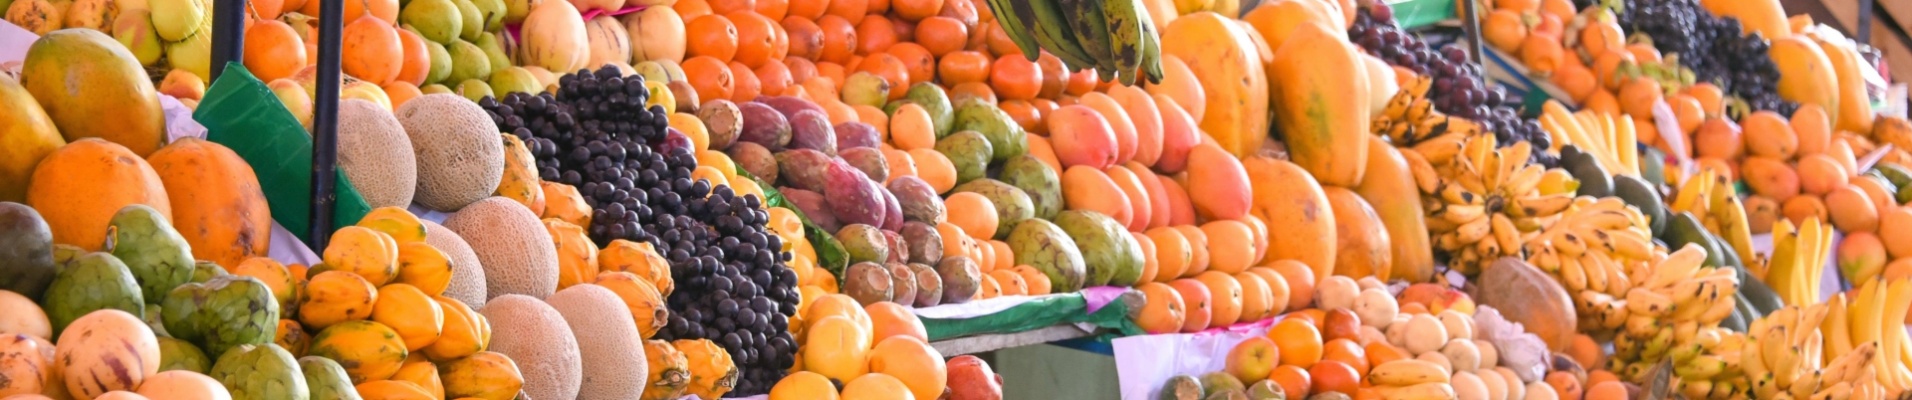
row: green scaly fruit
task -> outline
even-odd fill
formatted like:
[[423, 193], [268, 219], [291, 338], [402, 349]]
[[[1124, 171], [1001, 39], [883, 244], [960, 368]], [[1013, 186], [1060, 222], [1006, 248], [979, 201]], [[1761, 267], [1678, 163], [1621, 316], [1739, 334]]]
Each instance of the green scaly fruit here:
[[192, 280], [194, 259], [189, 246], [184, 239], [157, 210], [148, 206], [136, 204], [120, 209], [110, 221], [104, 251], [109, 252], [124, 263], [140, 284], [144, 303], [159, 303], [175, 288]]
[[192, 342], [211, 354], [223, 354], [228, 350], [241, 345], [255, 345], [273, 342], [280, 313], [279, 303], [268, 286], [264, 282], [249, 276], [227, 275], [214, 278], [204, 283], [189, 283], [173, 289], [161, 303], [163, 321], [167, 329], [174, 337]]
[[59, 273], [47, 289], [42, 302], [46, 313], [53, 326], [53, 337], [58, 337], [67, 325], [87, 314], [102, 309], [116, 309], [136, 315], [144, 315], [144, 304], [140, 288], [132, 273], [123, 262], [109, 253], [96, 252], [77, 255], [64, 262]]
[[232, 400], [310, 400], [311, 392], [299, 364], [289, 352], [273, 343], [253, 345], [240, 345], [220, 355], [207, 375], [223, 384], [231, 395]]

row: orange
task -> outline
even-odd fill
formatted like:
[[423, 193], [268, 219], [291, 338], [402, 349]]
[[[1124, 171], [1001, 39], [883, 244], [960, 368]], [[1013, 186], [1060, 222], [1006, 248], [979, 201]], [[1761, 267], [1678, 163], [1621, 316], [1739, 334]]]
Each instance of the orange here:
[[1289, 398], [1302, 399], [1309, 396], [1312, 385], [1312, 378], [1307, 370], [1301, 367], [1292, 365], [1282, 365], [1275, 368], [1267, 379], [1274, 381], [1283, 388], [1285, 393]]
[[998, 216], [994, 205], [987, 197], [971, 192], [955, 193], [944, 200], [949, 222], [961, 228], [973, 238], [984, 240], [993, 237], [998, 227]]
[[1036, 62], [1042, 71], [1041, 87], [1038, 96], [1042, 98], [1054, 98], [1061, 95], [1066, 88], [1070, 77], [1065, 64], [1057, 57], [1049, 53], [1042, 53]]
[[793, 59], [808, 59], [816, 57], [820, 54], [825, 42], [824, 34], [820, 26], [812, 20], [796, 16], [790, 16], [781, 20], [781, 26], [787, 33], [789, 46], [787, 62]]
[[951, 104], [963, 104], [965, 100], [974, 99], [993, 104], [999, 101], [997, 94], [989, 85], [978, 82], [967, 82], [965, 83], [957, 84], [949, 89], [950, 100]]
[[858, 40], [857, 54], [866, 55], [884, 52], [891, 46], [897, 43], [898, 39], [890, 19], [881, 17], [866, 18], [856, 24], [856, 32]]
[[788, 0], [758, 0], [755, 5], [754, 9], [755, 13], [774, 21], [783, 19], [787, 16], [790, 5]]
[[705, 0], [680, 0], [671, 6], [679, 15], [685, 21], [693, 20], [698, 17], [714, 14], [711, 5]]
[[859, 23], [868, 13], [868, 8], [869, 0], [832, 0], [827, 11], [827, 15], [832, 15], [844, 18], [849, 22], [853, 24]]
[[[789, 5], [788, 12], [788, 16], [795, 16], [812, 20], [817, 20], [825, 14], [832, 1], [830, 0], [802, 0], [793, 2]], [[680, 3], [686, 0], [680, 0]]]
[[752, 101], [762, 94], [762, 86], [754, 72], [746, 65], [740, 62], [732, 62], [728, 65], [734, 82], [732, 95], [730, 99], [735, 102], [740, 102]]
[[[244, 65], [262, 81], [267, 82], [282, 78], [291, 77], [306, 65], [308, 54], [295, 30], [284, 22], [276, 20], [267, 20], [254, 24], [245, 31]], [[402, 44], [410, 48], [411, 40], [406, 40]], [[417, 34], [409, 34], [410, 38], [417, 39]], [[419, 49], [423, 50], [423, 43], [419, 42]], [[400, 36], [405, 36], [411, 32], [407, 31]]]
[[1138, 325], [1146, 332], [1152, 334], [1173, 333], [1179, 331], [1184, 322], [1184, 306], [1181, 296], [1171, 286], [1158, 282], [1146, 282], [1136, 287], [1144, 294], [1145, 304], [1135, 318]]
[[1311, 367], [1321, 360], [1325, 351], [1321, 336], [1315, 325], [1304, 319], [1298, 318], [1285, 318], [1271, 327], [1266, 336], [1274, 340], [1281, 351], [1281, 364], [1302, 367]]
[[[947, 369], [942, 355], [923, 340], [913, 337], [894, 337], [879, 341], [869, 354], [869, 370], [874, 375], [886, 375], [895, 377], [905, 385], [906, 391], [901, 393], [887, 392], [891, 397], [902, 394], [912, 394], [915, 399], [933, 399], [943, 394], [947, 386]], [[913, 315], [905, 315], [911, 319], [915, 319]]]
[[771, 61], [772, 50], [775, 46], [777, 22], [748, 9], [729, 13], [724, 15], [733, 25], [736, 31], [737, 43], [734, 58], [745, 65], [755, 68]]
[[1358, 376], [1365, 376], [1370, 367], [1365, 350], [1362, 346], [1351, 339], [1342, 338], [1328, 341], [1324, 344], [1323, 361], [1337, 361], [1348, 365], [1354, 368]]
[[[910, 21], [918, 21], [936, 15], [942, 10], [945, 0], [891, 0], [891, 11], [899, 18]], [[967, 1], [965, 0], [950, 0], [953, 1]]]
[[[964, 49], [969, 41], [969, 26], [954, 18], [938, 16], [924, 19], [918, 23], [914, 32], [915, 41], [922, 45], [932, 53], [939, 56]], [[967, 2], [962, 0], [956, 0], [955, 2]]]
[[1021, 55], [1023, 54], [1018, 46], [1001, 27], [999, 23], [989, 23], [984, 29], [986, 34], [985, 45], [991, 54], [998, 56], [1011, 55]]
[[970, 82], [983, 82], [989, 79], [992, 60], [988, 55], [974, 51], [960, 51], [943, 55], [938, 64], [938, 73], [943, 84], [948, 85]]
[[1323, 360], [1310, 367], [1309, 371], [1315, 393], [1337, 392], [1345, 394], [1353, 394], [1357, 392], [1361, 381], [1361, 374], [1353, 367], [1343, 362], [1332, 360]]
[[932, 148], [916, 148], [908, 151], [917, 163], [919, 177], [929, 184], [939, 193], [945, 193], [954, 187], [956, 174], [954, 165], [947, 157]]
[[779, 62], [768, 62], [755, 68], [755, 75], [761, 87], [762, 94], [771, 96], [784, 95], [787, 88], [795, 86], [795, 82], [786, 64]]
[[1045, 128], [1040, 111], [1034, 106], [1024, 100], [1009, 100], [998, 103], [998, 107], [1007, 114], [1022, 127], [1025, 131], [1040, 134]]
[[700, 17], [687, 23], [685, 27], [688, 55], [693, 57], [698, 56], [711, 56], [722, 62], [730, 62], [736, 55], [739, 48], [739, 30], [729, 19], [722, 15], [714, 14]]
[[963, 26], [972, 29], [976, 28], [981, 21], [976, 5], [973, 1], [950, 0], [946, 0], [938, 16], [950, 17], [962, 22]]
[[814, 77], [818, 76], [816, 64], [806, 58], [798, 57], [791, 57], [784, 60], [786, 66], [792, 82], [800, 84]]
[[1181, 332], [1195, 332], [1209, 328], [1213, 316], [1212, 307], [1212, 297], [1206, 285], [1194, 279], [1177, 279], [1167, 283], [1183, 298], [1184, 310], [1184, 322]]
[[869, 56], [857, 67], [856, 72], [868, 72], [881, 77], [890, 84], [889, 100], [902, 99], [910, 82], [908, 68], [901, 59], [887, 53], [878, 53]]
[[930, 81], [936, 77], [937, 60], [929, 51], [918, 44], [905, 42], [893, 45], [886, 52], [895, 57], [905, 65], [909, 78], [908, 85]]
[[687, 59], [681, 66], [685, 73], [686, 79], [697, 92], [699, 99], [731, 99], [734, 90], [735, 80], [732, 70], [722, 61], [712, 56], [697, 56]]
[[854, 24], [842, 17], [834, 15], [828, 15], [816, 20], [823, 34], [823, 45], [815, 58], [820, 61], [841, 63], [848, 60], [855, 52], [858, 42]]
[[1093, 91], [1099, 82], [1098, 73], [1093, 69], [1084, 69], [1071, 73], [1065, 87], [1065, 93], [1071, 96], [1080, 96]]
[[756, 0], [706, 0], [714, 14], [728, 14], [738, 11], [749, 11], [753, 12], [756, 7]]
[[341, 67], [343, 72], [359, 79], [382, 85], [393, 81], [401, 71], [404, 57], [404, 49], [399, 35], [389, 22], [376, 18], [366, 18], [362, 17], [344, 26], [342, 33], [341, 56]]
[[1010, 99], [1028, 100], [1036, 97], [1041, 88], [1042, 72], [1036, 64], [1025, 59], [1018, 55], [1010, 55], [998, 58], [992, 65], [990, 71], [990, 85], [999, 96]]

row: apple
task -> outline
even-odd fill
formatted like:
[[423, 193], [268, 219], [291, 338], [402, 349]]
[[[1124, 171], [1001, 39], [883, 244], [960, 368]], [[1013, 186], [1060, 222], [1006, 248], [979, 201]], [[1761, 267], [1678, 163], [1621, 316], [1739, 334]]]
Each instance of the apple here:
[[313, 98], [298, 81], [290, 78], [280, 78], [269, 83], [268, 87], [302, 125], [310, 129], [312, 116]]
[[951, 359], [946, 363], [948, 388], [947, 400], [999, 400], [1003, 399], [1002, 377], [994, 372], [990, 366], [982, 360], [972, 355], [963, 355]]
[[1279, 349], [1273, 341], [1265, 336], [1254, 336], [1234, 346], [1227, 355], [1225, 371], [1229, 374], [1244, 382], [1252, 382], [1267, 378], [1279, 362]]
[[1402, 304], [1415, 303], [1423, 305], [1429, 313], [1437, 314], [1442, 311], [1451, 309], [1467, 315], [1473, 315], [1475, 311], [1475, 302], [1466, 293], [1441, 284], [1429, 283], [1422, 283], [1409, 286], [1397, 297]]
[[1361, 334], [1361, 321], [1359, 316], [1349, 309], [1334, 309], [1326, 312], [1325, 317], [1320, 325], [1323, 341], [1329, 341], [1337, 339], [1347, 339], [1359, 341]]

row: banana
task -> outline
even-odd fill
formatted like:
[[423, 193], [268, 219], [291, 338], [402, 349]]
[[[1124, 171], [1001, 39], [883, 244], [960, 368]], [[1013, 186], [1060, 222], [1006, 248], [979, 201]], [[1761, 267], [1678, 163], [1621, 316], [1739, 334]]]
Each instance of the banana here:
[[1384, 363], [1374, 366], [1368, 375], [1369, 383], [1379, 386], [1410, 386], [1427, 383], [1448, 384], [1450, 375], [1447, 368], [1432, 362], [1415, 359], [1406, 359]]
[[1423, 194], [1434, 193], [1440, 189], [1441, 178], [1431, 163], [1417, 151], [1402, 151], [1401, 154], [1406, 161], [1411, 175], [1414, 179], [1416, 185]]
[[1393, 400], [1442, 400], [1455, 399], [1456, 395], [1454, 387], [1448, 384], [1431, 382], [1406, 386], [1380, 386], [1376, 387], [1382, 398]]
[[1674, 365], [1674, 373], [1683, 379], [1705, 381], [1713, 378], [1724, 372], [1729, 367], [1724, 361], [1715, 356], [1703, 355], [1684, 363]]
[[1565, 210], [1574, 203], [1574, 197], [1570, 194], [1556, 194], [1552, 195], [1520, 197], [1514, 199], [1512, 206], [1508, 212], [1516, 217], [1544, 216], [1557, 214]]
[[1586, 274], [1587, 288], [1594, 291], [1603, 292], [1607, 291], [1609, 287], [1609, 283], [1607, 269], [1612, 266], [1606, 263], [1607, 258], [1603, 254], [1594, 252], [1584, 254], [1581, 258], [1579, 263]]
[[1484, 214], [1484, 204], [1485, 200], [1482, 195], [1464, 188], [1459, 185], [1449, 184], [1442, 187], [1436, 190], [1442, 199], [1452, 207], [1454, 206], [1477, 207], [1481, 207]]
[[1491, 234], [1492, 228], [1491, 218], [1486, 218], [1483, 216], [1478, 216], [1473, 220], [1462, 224], [1456, 231], [1458, 244], [1463, 245], [1472, 244], [1481, 240], [1487, 237]]
[[1447, 133], [1427, 138], [1413, 144], [1412, 149], [1421, 154], [1429, 162], [1436, 165], [1445, 164], [1455, 158], [1461, 151], [1468, 135], [1451, 131]]
[[999, 22], [998, 24], [1017, 46], [1027, 60], [1033, 62], [1039, 59], [1041, 47], [1032, 33], [1034, 29], [1030, 21], [1033, 16], [1023, 12], [1022, 8], [1016, 6], [1017, 0], [989, 0], [990, 9]]
[[[1559, 276], [1561, 285], [1571, 291], [1588, 290], [1588, 273], [1585, 268], [1581, 263], [1579, 258], [1566, 258], [1561, 260], [1561, 267], [1557, 275]], [[1629, 300], [1629, 304], [1633, 303]]]
[[1607, 241], [1616, 255], [1633, 260], [1644, 260], [1651, 257], [1652, 249], [1651, 239], [1636, 231], [1626, 230], [1611, 230], [1602, 232], [1608, 233]]
[[1159, 83], [1164, 77], [1164, 72], [1160, 62], [1160, 38], [1157, 26], [1148, 12], [1137, 12], [1135, 15], [1142, 32], [1143, 45], [1141, 66], [1143, 74], [1150, 83]]
[[1668, 255], [1667, 259], [1660, 262], [1653, 268], [1652, 275], [1643, 287], [1647, 288], [1656, 288], [1667, 287], [1697, 274], [1702, 263], [1707, 256], [1704, 249], [1693, 244], [1688, 245]]
[[[1535, 165], [1526, 165], [1509, 173], [1504, 184], [1505, 192], [1511, 195], [1525, 197], [1536, 192], [1545, 174], [1545, 169]], [[1509, 158], [1515, 160], [1523, 160], [1526, 158]]]
[[1737, 304], [1737, 298], [1733, 296], [1724, 296], [1718, 300], [1714, 301], [1710, 307], [1700, 315], [1700, 321], [1710, 324], [1717, 324], [1727, 318], [1733, 311]]
[[1062, 0], [1007, 0], [1015, 6], [1019, 15], [1035, 17], [1035, 21], [1031, 23], [1037, 40], [1041, 47], [1065, 62], [1070, 70], [1092, 69], [1098, 64], [1077, 42], [1075, 35], [1071, 30], [1063, 5], [1056, 3]]
[[1882, 318], [1895, 322], [1881, 327], [1881, 350], [1884, 355], [1881, 374], [1898, 376], [1887, 381], [1901, 384], [1897, 388], [1903, 390], [1912, 384], [1912, 371], [1908, 371], [1901, 352], [1905, 350], [1906, 338], [1902, 321], [1912, 304], [1912, 280], [1898, 279], [1881, 289], [1885, 293], [1880, 295], [1883, 303], [1875, 305]]
[[1665, 295], [1651, 290], [1635, 289], [1625, 294], [1629, 312], [1643, 316], [1660, 316], [1669, 313], [1676, 306], [1671, 298]]
[[1827, 307], [1827, 315], [1825, 320], [1820, 326], [1820, 330], [1824, 332], [1825, 344], [1828, 355], [1836, 359], [1856, 350], [1849, 332], [1848, 310], [1847, 312], [1848, 303], [1844, 293], [1837, 293], [1826, 301]]
[[1510, 218], [1503, 214], [1497, 213], [1492, 215], [1491, 221], [1492, 225], [1492, 233], [1498, 247], [1505, 250], [1512, 251], [1521, 248], [1519, 244], [1519, 231]]
[[1098, 71], [1100, 79], [1106, 82], [1116, 78], [1116, 65], [1114, 61], [1110, 30], [1111, 22], [1105, 17], [1106, 2], [1094, 0], [1050, 0], [1060, 3], [1066, 19], [1070, 23], [1069, 28], [1079, 46], [1084, 49]]
[[1086, 3], [1098, 3], [1102, 6], [1100, 12], [1105, 23], [1107, 40], [1113, 67], [1120, 73], [1119, 77], [1125, 85], [1134, 85], [1141, 69], [1146, 45], [1139, 15], [1143, 7], [1138, 0], [1077, 0]]

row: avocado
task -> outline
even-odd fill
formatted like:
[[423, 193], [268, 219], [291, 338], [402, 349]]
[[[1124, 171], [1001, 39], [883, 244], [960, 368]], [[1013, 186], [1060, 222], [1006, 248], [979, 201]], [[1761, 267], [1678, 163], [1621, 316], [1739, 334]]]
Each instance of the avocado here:
[[1737, 294], [1741, 297], [1740, 302], [1749, 306], [1760, 315], [1768, 314], [1782, 307], [1784, 302], [1770, 287], [1752, 275], [1748, 270], [1741, 268], [1738, 275], [1741, 283]]
[[1626, 203], [1637, 208], [1649, 219], [1652, 232], [1656, 235], [1660, 234], [1664, 231], [1667, 218], [1665, 204], [1657, 190], [1646, 181], [1634, 176], [1622, 175], [1614, 175], [1612, 179], [1613, 185], [1612, 195], [1619, 197]]
[[1721, 249], [1723, 266], [1729, 266], [1742, 269], [1746, 267], [1743, 260], [1737, 252], [1737, 249], [1728, 244], [1723, 238], [1709, 231], [1707, 235], [1714, 244], [1714, 246]]
[[1641, 174], [1644, 179], [1651, 183], [1656, 187], [1666, 185], [1665, 178], [1665, 154], [1660, 151], [1656, 148], [1651, 146], [1642, 146], [1639, 155], [1639, 161], [1641, 165]]
[[1736, 332], [1744, 332], [1747, 328], [1747, 319], [1757, 319], [1759, 314], [1748, 305], [1743, 293], [1738, 293], [1734, 310], [1723, 320], [1718, 324], [1721, 328]]
[[1561, 159], [1563, 165], [1568, 171], [1580, 184], [1576, 192], [1578, 196], [1606, 197], [1612, 195], [1614, 185], [1610, 174], [1592, 155], [1576, 152], [1563, 155]]
[[1718, 243], [1712, 239], [1699, 219], [1686, 211], [1672, 217], [1667, 225], [1664, 236], [1669, 248], [1676, 251], [1691, 243], [1697, 245], [1707, 252], [1707, 257], [1703, 265], [1714, 267], [1719, 267], [1725, 265], [1724, 255]]

